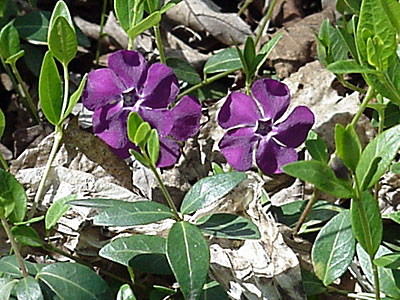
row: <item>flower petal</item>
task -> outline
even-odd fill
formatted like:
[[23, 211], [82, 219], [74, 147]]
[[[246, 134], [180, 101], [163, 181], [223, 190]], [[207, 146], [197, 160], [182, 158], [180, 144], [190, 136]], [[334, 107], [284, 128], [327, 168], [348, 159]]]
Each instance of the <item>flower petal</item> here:
[[255, 125], [256, 123], [262, 116], [254, 100], [249, 96], [240, 92], [232, 92], [227, 98], [220, 111], [218, 115], [218, 122], [221, 127], [225, 129], [233, 127], [239, 125]]
[[290, 114], [286, 120], [281, 123], [275, 125], [275, 130], [276, 134], [274, 136], [278, 141], [291, 148], [295, 148], [302, 144], [306, 138], [309, 131], [314, 123], [314, 115], [308, 107], [304, 106], [297, 106]]
[[156, 128], [160, 137], [166, 137], [170, 132], [173, 126], [173, 121], [174, 123], [172, 112], [167, 109], [152, 109], [144, 107], [139, 107], [138, 112], [144, 121], [148, 122], [152, 128]]
[[141, 53], [135, 51], [123, 50], [119, 50], [109, 55], [108, 60], [108, 65], [120, 78], [124, 83], [127, 88], [140, 88], [143, 84], [146, 78], [147, 74], [147, 63], [145, 59]]
[[82, 102], [85, 107], [93, 111], [98, 109], [105, 105], [122, 99], [122, 93], [126, 88], [124, 84], [114, 72], [110, 69], [103, 68], [89, 72], [86, 85], [82, 94]]
[[273, 120], [274, 121], [280, 118], [286, 110], [290, 102], [290, 92], [287, 86], [279, 81], [272, 79], [262, 79], [255, 82], [252, 86], [251, 90], [253, 95], [259, 102], [262, 106], [264, 110], [264, 116]]
[[283, 147], [279, 145], [272, 139], [262, 139], [259, 144], [258, 148], [256, 151], [256, 162], [258, 167], [262, 170], [264, 174], [282, 173], [281, 167], [288, 163], [292, 162], [297, 161], [298, 157], [297, 153], [293, 148], [289, 148]]
[[219, 147], [222, 153], [225, 157], [230, 165], [235, 169], [239, 171], [245, 171], [251, 168], [253, 164], [252, 162], [253, 158], [253, 151], [256, 143], [260, 138], [254, 134], [254, 128], [250, 127], [244, 127], [230, 130], [227, 132], [219, 143]]
[[171, 111], [173, 116], [174, 124], [169, 134], [172, 137], [177, 140], [184, 141], [193, 136], [199, 131], [200, 124], [200, 120], [202, 115], [201, 110], [201, 106], [196, 97], [184, 96], [179, 102]]
[[106, 105], [99, 109], [94, 112], [93, 117], [93, 129], [94, 133], [98, 136], [111, 147], [117, 149], [125, 147], [128, 142], [126, 122], [129, 111], [125, 110], [122, 110], [121, 103], [118, 103]]
[[152, 108], [167, 108], [169, 104], [173, 102], [176, 98], [179, 92], [179, 87], [177, 78], [174, 73], [172, 69], [161, 63], [157, 63], [150, 66], [148, 70], [146, 81], [143, 85], [143, 89], [140, 94], [140, 96], [143, 100], [142, 105]]
[[162, 137], [160, 137], [160, 149], [159, 158], [157, 163], [157, 167], [161, 168], [170, 166], [176, 163], [180, 155], [180, 147], [178, 143], [168, 138]]

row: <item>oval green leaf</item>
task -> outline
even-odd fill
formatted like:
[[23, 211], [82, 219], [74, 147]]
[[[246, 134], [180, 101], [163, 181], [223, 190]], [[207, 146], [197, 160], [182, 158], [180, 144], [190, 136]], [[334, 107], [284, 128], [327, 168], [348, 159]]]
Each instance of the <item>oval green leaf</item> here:
[[313, 159], [321, 162], [326, 164], [327, 163], [329, 159], [329, 155], [327, 147], [325, 142], [315, 131], [311, 130], [310, 130], [306, 139], [305, 143], [307, 150], [310, 154]]
[[74, 28], [72, 18], [68, 9], [67, 5], [63, 0], [59, 0], [53, 10], [49, 23], [50, 28], [52, 28], [55, 26], [55, 22], [56, 18], [60, 16], [65, 18], [69, 25], [73, 28]]
[[135, 3], [139, 0], [115, 0], [114, 3], [114, 10], [116, 14], [118, 20], [121, 26], [124, 30], [126, 32], [130, 29], [132, 25], [134, 12], [133, 10], [135, 6]]
[[160, 11], [155, 11], [155, 12], [151, 14], [147, 17], [131, 28], [127, 31], [128, 36], [133, 40], [135, 37], [142, 33], [146, 30], [158, 24], [161, 20], [161, 15]]
[[[15, 255], [11, 255], [13, 256], [5, 256], [0, 259], [0, 273], [2, 273], [10, 275], [15, 277], [15, 276], [20, 278], [23, 277], [22, 273], [19, 267], [19, 264]], [[35, 276], [39, 270], [45, 266], [45, 264], [41, 264], [33, 263], [26, 261], [24, 261], [24, 264], [27, 270], [28, 274]]]
[[16, 240], [21, 244], [33, 247], [40, 247], [44, 244], [43, 243], [39, 235], [32, 227], [26, 225], [22, 225], [20, 226], [16, 226], [12, 228], [12, 232]]
[[194, 68], [187, 62], [181, 59], [173, 57], [169, 57], [168, 59], [167, 57], [166, 64], [171, 68], [172, 68], [178, 79], [188, 83], [189, 84], [194, 85], [199, 83], [202, 81], [200, 76]]
[[4, 278], [0, 278], [0, 294], [1, 300], [8, 300], [14, 287], [18, 282], [18, 280], [14, 279]]
[[39, 99], [42, 110], [48, 121], [54, 125], [56, 125], [60, 122], [63, 97], [63, 89], [62, 84], [55, 61], [52, 55], [51, 51], [47, 51], [43, 60], [39, 80]]
[[206, 74], [219, 73], [223, 72], [230, 71], [238, 70], [242, 68], [242, 64], [238, 53], [235, 48], [228, 48], [214, 55], [208, 60], [204, 66], [203, 72]]
[[147, 143], [147, 151], [151, 161], [154, 166], [155, 166], [158, 160], [159, 156], [159, 140], [158, 133], [156, 129], [152, 129], [149, 136]]
[[111, 226], [130, 226], [147, 224], [170, 218], [174, 218], [174, 215], [168, 207], [162, 204], [152, 201], [144, 201], [128, 202], [120, 201], [119, 205], [106, 209], [94, 218], [94, 225]]
[[344, 211], [334, 217], [322, 228], [317, 237], [313, 246], [311, 255], [315, 273], [318, 278], [322, 281], [325, 286], [330, 285], [335, 280], [345, 273], [348, 267], [353, 260], [355, 248], [355, 241], [350, 223], [350, 216], [349, 211]]
[[176, 222], [170, 230], [167, 240], [167, 257], [173, 272], [180, 286], [182, 292], [186, 299], [196, 300], [201, 296], [202, 289], [207, 277], [210, 259], [209, 246], [199, 229], [195, 226], [187, 222], [183, 221], [184, 222]]
[[247, 177], [245, 173], [238, 172], [234, 172], [224, 173], [211, 176], [202, 179], [193, 185], [191, 189], [187, 192], [181, 205], [181, 212], [185, 214], [189, 214], [201, 208], [203, 208], [211, 204], [224, 196], [241, 182]]
[[102, 257], [129, 267], [129, 266], [133, 267], [131, 263], [133, 258], [139, 255], [148, 254], [166, 254], [166, 239], [158, 236], [144, 235], [134, 235], [132, 236], [119, 238], [111, 242], [105, 246], [100, 250], [99, 255]]
[[370, 69], [370, 68], [359, 65], [355, 60], [342, 60], [331, 63], [327, 66], [327, 70], [333, 73], [338, 74], [363, 73], [377, 73], [379, 72], [374, 69]]
[[140, 124], [135, 134], [134, 141], [135, 144], [140, 146], [142, 144], [146, 143], [147, 140], [150, 132], [151, 131], [151, 127], [149, 123], [148, 122], [144, 122]]
[[356, 177], [359, 183], [362, 183], [366, 177], [370, 175], [368, 171], [372, 168], [370, 167], [379, 156], [381, 158], [377, 166], [375, 171], [372, 175], [366, 188], [368, 189], [378, 182], [380, 178], [384, 173], [390, 165], [400, 147], [400, 124], [387, 130], [380, 134], [369, 143], [364, 150], [361, 156], [358, 164], [356, 170]]
[[12, 23], [9, 23], [1, 29], [0, 34], [0, 54], [3, 58], [5, 60], [7, 59], [18, 52], [19, 52], [20, 48], [20, 44], [19, 35], [17, 30], [13, 25]]
[[137, 132], [138, 127], [143, 123], [143, 120], [137, 112], [130, 112], [128, 116], [127, 127], [128, 138], [134, 143], [135, 139], [135, 136]]
[[45, 221], [45, 225], [46, 231], [50, 231], [56, 224], [60, 218], [64, 215], [64, 213], [68, 211], [71, 206], [66, 202], [76, 199], [77, 195], [70, 195], [63, 198], [54, 201], [46, 212]]
[[311, 160], [309, 161], [300, 161], [284, 165], [282, 169], [285, 173], [289, 175], [311, 183], [315, 185], [319, 189], [329, 194], [339, 198], [351, 198], [353, 194], [353, 190], [349, 184], [336, 178], [336, 177], [330, 167], [319, 161]]
[[77, 50], [77, 44], [78, 46], [75, 30], [68, 22], [63, 16], [57, 16], [54, 22], [54, 26], [50, 28], [48, 43], [49, 48], [56, 59], [60, 61], [63, 65], [67, 65], [75, 57]]
[[312, 296], [324, 293], [326, 290], [326, 288], [320, 280], [311, 272], [307, 270], [303, 269], [301, 269], [301, 273], [302, 283], [304, 287], [307, 296]]
[[378, 266], [393, 269], [400, 270], [400, 253], [398, 252], [396, 253], [395, 253], [384, 255], [374, 260], [374, 264], [375, 264]]
[[38, 272], [36, 278], [45, 283], [56, 293], [59, 298], [64, 299], [89, 300], [107, 300], [112, 299], [110, 291], [105, 281], [91, 269], [83, 265], [75, 263], [54, 263], [44, 267]]
[[[22, 185], [16, 180], [14, 176], [2, 169], [0, 169], [0, 198], [2, 198], [2, 201], [0, 201], [0, 206], [4, 200], [5, 204], [5, 212], [6, 212], [5, 216], [10, 218], [11, 223], [18, 222], [23, 220], [25, 216], [27, 203], [27, 197], [24, 189]], [[7, 209], [8, 206], [13, 209]]]
[[261, 237], [258, 229], [256, 225], [249, 219], [239, 216], [231, 214], [221, 213], [217, 213], [209, 215], [200, 218], [196, 223], [197, 227], [205, 233], [220, 238], [237, 239], [241, 240], [246, 239], [258, 239]]
[[125, 284], [121, 286], [118, 292], [116, 300], [136, 300], [136, 298], [133, 291], [132, 290], [129, 284]]
[[354, 172], [357, 166], [362, 150], [361, 143], [357, 134], [353, 126], [350, 124], [345, 128], [340, 124], [336, 124], [335, 129], [335, 142], [337, 154], [342, 160], [347, 167]]
[[29, 276], [20, 280], [15, 288], [16, 293], [18, 299], [31, 300], [40, 300], [44, 299], [42, 293], [39, 283], [33, 278], [33, 277]]

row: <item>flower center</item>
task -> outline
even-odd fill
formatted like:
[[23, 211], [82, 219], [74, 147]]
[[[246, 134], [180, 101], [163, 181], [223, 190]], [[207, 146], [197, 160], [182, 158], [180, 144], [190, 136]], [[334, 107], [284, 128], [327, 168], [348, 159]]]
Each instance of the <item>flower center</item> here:
[[135, 88], [130, 88], [122, 93], [123, 101], [123, 105], [124, 107], [129, 106], [134, 106], [137, 101], [138, 101], [139, 97], [137, 92]]
[[272, 127], [273, 125], [271, 121], [272, 120], [268, 120], [264, 121], [260, 120], [259, 119], [257, 128], [256, 133], [261, 135], [264, 136], [265, 136], [272, 131]]

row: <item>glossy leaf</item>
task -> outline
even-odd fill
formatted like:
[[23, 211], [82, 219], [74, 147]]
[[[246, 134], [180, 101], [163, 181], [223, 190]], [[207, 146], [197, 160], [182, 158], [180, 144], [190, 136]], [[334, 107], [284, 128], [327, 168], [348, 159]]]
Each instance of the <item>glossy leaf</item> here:
[[318, 189], [336, 197], [341, 198], [352, 198], [353, 192], [351, 186], [346, 182], [337, 179], [332, 170], [326, 164], [319, 161], [312, 160], [310, 161], [300, 161], [288, 164], [287, 164], [282, 168], [285, 173], [292, 176], [311, 183], [315, 185]]
[[1, 140], [1, 139], [4, 133], [6, 123], [5, 116], [2, 110], [0, 108], [0, 142]]
[[259, 239], [261, 236], [259, 231], [256, 225], [249, 219], [239, 216], [231, 214], [221, 213], [214, 213], [216, 214], [207, 215], [200, 218], [196, 223], [197, 227], [207, 234], [213, 235], [218, 238], [245, 239]]
[[45, 225], [46, 231], [50, 231], [56, 224], [60, 218], [64, 215], [64, 213], [68, 211], [71, 206], [66, 202], [76, 199], [77, 195], [70, 195], [65, 197], [64, 197], [57, 200], [53, 202], [46, 212], [45, 221]]
[[112, 299], [110, 291], [105, 281], [91, 269], [83, 265], [75, 263], [63, 263], [57, 262], [42, 268], [38, 273], [36, 277], [39, 280], [45, 283], [62, 299], [81, 299], [90, 300], [94, 299], [103, 300], [107, 300]]
[[81, 97], [83, 90], [85, 86], [88, 74], [85, 74], [80, 83], [77, 90], [72, 94], [69, 100], [68, 105], [64, 114], [61, 121], [62, 122], [65, 120], [72, 111], [75, 106]]
[[14, 279], [4, 278], [0, 278], [0, 299], [3, 300], [8, 300], [14, 287], [18, 282], [18, 280]]
[[121, 201], [116, 206], [106, 209], [94, 218], [94, 225], [111, 226], [130, 226], [147, 224], [170, 218], [174, 218], [174, 216], [170, 209], [166, 206], [157, 202], [151, 201], [143, 201], [129, 202]]
[[262, 47], [260, 51], [257, 55], [255, 59], [256, 69], [256, 73], [258, 69], [262, 67], [269, 55], [273, 49], [279, 41], [283, 35], [283, 33], [278, 33], [273, 37]]
[[27, 202], [27, 197], [24, 189], [22, 185], [16, 180], [14, 176], [2, 169], [0, 169], [0, 204], [5, 210], [5, 217], [9, 217], [12, 223], [22, 221], [25, 217]]
[[128, 30], [127, 33], [130, 38], [133, 39], [137, 36], [142, 33], [146, 30], [158, 24], [161, 20], [161, 15], [160, 11], [155, 11], [155, 12], [151, 14]]
[[56, 125], [60, 122], [63, 97], [63, 89], [62, 84], [55, 61], [52, 55], [51, 51], [47, 51], [43, 60], [42, 66], [39, 79], [39, 97], [41, 108], [48, 121], [54, 125]]
[[125, 284], [121, 286], [118, 292], [116, 300], [136, 300], [136, 298], [133, 291], [132, 290], [129, 284]]
[[348, 168], [354, 172], [357, 166], [362, 150], [361, 143], [357, 134], [354, 128], [351, 124], [347, 125], [345, 129], [341, 124], [336, 124], [335, 129], [335, 142], [337, 155], [341, 158], [343, 162]]
[[137, 132], [138, 128], [143, 122], [143, 120], [140, 115], [136, 112], [130, 112], [128, 116], [127, 127], [128, 139], [129, 137], [130, 141], [134, 143], [135, 141], [135, 136]]
[[100, 198], [94, 198], [90, 199], [86, 199], [72, 200], [66, 203], [74, 206], [78, 206], [94, 208], [102, 209], [111, 208], [119, 206], [129, 205], [130, 202], [119, 200]]
[[396, 253], [395, 253], [384, 255], [374, 260], [374, 264], [375, 264], [378, 266], [387, 268], [400, 270], [400, 253], [398, 252]]
[[206, 74], [219, 73], [228, 71], [232, 71], [241, 69], [242, 65], [241, 61], [236, 49], [232, 48], [228, 48], [221, 51], [214, 55], [208, 60], [204, 66], [203, 72]]
[[395, 0], [380, 0], [385, 12], [393, 26], [397, 31], [398, 34], [400, 34], [400, 18], [399, 20], [400, 12], [400, 3]]
[[78, 46], [76, 35], [74, 29], [63, 16], [57, 16], [54, 22], [54, 25], [50, 29], [48, 44], [50, 50], [55, 58], [61, 62], [62, 64], [67, 65], [75, 56], [77, 52], [77, 44]]
[[334, 62], [330, 64], [326, 67], [328, 71], [329, 71], [336, 74], [340, 74], [361, 73], [379, 73], [374, 69], [373, 69], [359, 65], [355, 60], [348, 59], [350, 60], [342, 60]]
[[[383, 268], [378, 266], [378, 270], [380, 285], [380, 290], [388, 296], [392, 297], [394, 299], [400, 299], [400, 290], [396, 284], [400, 277], [400, 271], [387, 268]], [[367, 252], [358, 244], [356, 248], [360, 265], [369, 282], [373, 285], [374, 280], [370, 258]], [[384, 255], [392, 254], [393, 252], [387, 248], [381, 245], [378, 250], [374, 259], [378, 259]]]
[[306, 139], [305, 143], [307, 150], [310, 154], [313, 159], [319, 161], [323, 163], [327, 163], [329, 159], [329, 155], [327, 147], [325, 141], [319, 137], [319, 136], [315, 131], [311, 130], [310, 130]]
[[160, 5], [160, 0], [146, 0], [145, 2], [145, 6], [146, 12], [148, 12], [150, 14], [158, 9]]
[[303, 269], [301, 269], [302, 284], [303, 284], [307, 296], [312, 296], [324, 293], [326, 290], [326, 288], [320, 280], [311, 272], [307, 270]]
[[66, 4], [63, 0], [59, 0], [53, 10], [49, 23], [50, 28], [54, 27], [56, 22], [57, 17], [59, 17], [60, 16], [65, 18], [69, 25], [73, 28], [74, 28], [73, 22], [70, 13]]
[[19, 36], [18, 32], [11, 22], [1, 29], [0, 34], [0, 54], [3, 58], [4, 60], [7, 59], [18, 52], [19, 52], [20, 48], [20, 43]]
[[203, 208], [211, 204], [224, 196], [246, 178], [246, 174], [239, 172], [228, 172], [230, 173], [219, 174], [207, 177], [200, 180], [192, 186], [192, 188], [187, 192], [181, 205], [181, 212], [185, 214], [189, 214], [201, 208]]
[[196, 300], [200, 297], [203, 286], [206, 280], [209, 267], [210, 254], [209, 247], [200, 230], [195, 226], [187, 222], [184, 221], [180, 222], [176, 222], [172, 227], [169, 232], [167, 240], [167, 257], [173, 272], [179, 284], [181, 290], [186, 299]]
[[129, 149], [129, 153], [138, 161], [143, 165], [146, 167], [150, 167], [150, 163], [149, 162], [142, 154], [138, 152], [133, 149]]
[[168, 59], [167, 57], [166, 64], [171, 68], [172, 68], [178, 79], [188, 83], [189, 84], [194, 85], [199, 83], [202, 81], [200, 76], [198, 73], [190, 64], [183, 60], [178, 58], [173, 57], [169, 57]]
[[143, 272], [152, 274], [167, 275], [173, 275], [172, 271], [165, 254], [157, 254], [141, 254], [136, 256], [130, 261], [130, 265], [136, 270]]
[[[374, 256], [381, 243], [383, 234], [383, 229], [382, 220], [379, 207], [377, 202], [374, 198], [369, 191], [364, 191], [361, 200], [352, 200], [351, 209], [351, 222], [354, 234], [357, 240], [360, 244], [367, 252], [370, 256]], [[367, 221], [363, 223], [361, 217], [361, 212], [365, 211]]]
[[374, 163], [379, 156], [381, 158], [366, 188], [370, 188], [371, 187], [378, 182], [380, 178], [384, 173], [390, 165], [397, 152], [400, 147], [400, 124], [387, 130], [380, 134], [369, 143], [364, 150], [360, 158], [359, 164], [357, 165], [356, 172], [356, 176], [359, 182], [363, 182], [368, 175], [368, 170], [370, 170]]
[[44, 299], [42, 293], [39, 283], [33, 278], [33, 277], [29, 276], [20, 280], [15, 288], [16, 293], [18, 299], [31, 300], [40, 300]]
[[140, 0], [115, 0], [114, 3], [114, 10], [121, 26], [126, 32], [131, 28], [134, 16], [134, 9], [135, 3]]
[[32, 227], [24, 225], [20, 225], [22, 226], [16, 226], [12, 228], [12, 232], [16, 240], [21, 244], [34, 247], [40, 247], [44, 244], [43, 243], [39, 235]]
[[105, 246], [100, 250], [99, 255], [102, 257], [121, 264], [127, 266], [133, 266], [131, 263], [133, 258], [139, 255], [148, 254], [166, 254], [166, 239], [158, 236], [146, 235], [134, 235], [127, 237], [122, 237], [112, 241]]
[[5, 62], [12, 65], [13, 65], [14, 63], [15, 65], [18, 60], [19, 59], [24, 56], [25, 52], [26, 51], [22, 50], [19, 51], [8, 58], [7, 58]]
[[151, 129], [150, 125], [148, 122], [144, 122], [140, 124], [135, 134], [134, 141], [135, 144], [140, 146], [141, 144], [145, 144], [149, 136]]
[[329, 285], [335, 280], [345, 273], [352, 260], [353, 260], [355, 248], [355, 240], [351, 229], [350, 220], [350, 215], [348, 211], [344, 211], [331, 219], [321, 230], [317, 236], [312, 249], [312, 261], [316, 275], [323, 283], [326, 287]]
[[159, 156], [159, 150], [160, 146], [159, 143], [159, 139], [157, 130], [153, 128], [150, 133], [147, 142], [146, 147], [147, 145], [147, 151], [150, 159], [153, 165], [155, 166], [158, 160]]
[[[357, 49], [356, 46], [354, 36], [351, 35], [346, 29], [338, 27], [336, 27], [340, 36], [341, 37], [344, 44], [349, 52], [353, 58], [357, 63], [359, 62]], [[352, 22], [354, 22], [353, 19]]]
[[249, 69], [249, 74], [247, 75], [251, 76], [253, 75], [256, 69], [256, 53], [255, 46], [253, 38], [254, 37], [248, 36], [246, 40], [244, 49], [243, 53], [246, 64]]
[[[13, 256], [3, 256], [0, 260], [0, 273], [3, 273], [12, 276], [21, 278], [22, 277], [23, 277], [22, 273], [19, 267], [19, 264], [17, 260], [15, 255], [11, 255]], [[39, 270], [45, 266], [45, 264], [37, 264], [26, 261], [24, 261], [24, 264], [26, 268], [29, 275], [35, 276]]]

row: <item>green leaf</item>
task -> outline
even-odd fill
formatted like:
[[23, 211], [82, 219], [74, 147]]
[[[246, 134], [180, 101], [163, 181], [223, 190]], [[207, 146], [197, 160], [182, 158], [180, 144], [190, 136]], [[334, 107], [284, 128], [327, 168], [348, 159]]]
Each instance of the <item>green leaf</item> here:
[[320, 280], [311, 272], [307, 270], [303, 269], [301, 269], [301, 273], [302, 281], [303, 286], [307, 295], [308, 296], [312, 296], [324, 293], [326, 290], [326, 288]]
[[0, 34], [0, 54], [3, 58], [5, 61], [6, 59], [20, 51], [20, 43], [19, 36], [18, 32], [11, 22], [5, 26], [1, 29]]
[[75, 263], [61, 263], [57, 262], [42, 268], [38, 273], [36, 277], [37, 279], [47, 284], [57, 295], [60, 299], [81, 299], [90, 300], [94, 299], [103, 300], [107, 300], [112, 299], [110, 291], [105, 281], [91, 269], [83, 265]]
[[45, 225], [46, 231], [50, 231], [56, 224], [60, 218], [64, 215], [64, 213], [68, 211], [71, 206], [67, 203], [68, 201], [75, 200], [77, 196], [78, 195], [71, 195], [64, 197], [57, 200], [53, 202], [46, 212], [45, 221]]
[[123, 203], [131, 203], [125, 201], [110, 199], [99, 198], [95, 198], [91, 199], [87, 199], [71, 200], [66, 203], [75, 206], [81, 206], [86, 207], [103, 209], [110, 208], [121, 205], [126, 205]]
[[390, 219], [399, 224], [400, 224], [400, 211], [399, 211], [383, 216]]
[[81, 96], [87, 80], [88, 74], [85, 74], [80, 83], [78, 88], [70, 97], [67, 108], [60, 122], [61, 123], [65, 120], [72, 111], [74, 107], [81, 97]]
[[209, 59], [207, 61], [204, 66], [203, 72], [206, 74], [219, 73], [228, 71], [232, 71], [241, 69], [242, 65], [240, 58], [235, 48], [228, 48], [221, 51], [214, 55]]
[[48, 121], [54, 125], [59, 124], [61, 118], [61, 114], [63, 97], [63, 91], [62, 82], [60, 77], [58, 71], [55, 61], [52, 55], [51, 51], [47, 51], [43, 60], [42, 66], [39, 79], [39, 97], [41, 108]]
[[0, 299], [3, 300], [8, 300], [14, 287], [18, 282], [18, 280], [14, 279], [4, 278], [0, 278]]
[[199, 299], [202, 300], [216, 300], [214, 299], [223, 300], [228, 300], [230, 299], [225, 291], [218, 282], [214, 281], [211, 281], [204, 284], [202, 292]]
[[159, 139], [157, 130], [153, 128], [150, 133], [146, 146], [147, 146], [147, 151], [150, 159], [153, 165], [155, 166], [158, 160], [159, 156]]
[[213, 235], [218, 238], [239, 239], [239, 240], [246, 239], [259, 239], [261, 236], [259, 231], [256, 225], [249, 219], [239, 216], [231, 214], [221, 213], [216, 213], [204, 216], [197, 220], [196, 224], [198, 228], [202, 230], [205, 234]]
[[147, 224], [170, 218], [174, 218], [174, 215], [168, 207], [162, 204], [152, 201], [141, 201], [131, 202], [119, 201], [114, 207], [106, 209], [94, 218], [94, 225], [111, 226], [130, 226]]
[[351, 34], [346, 31], [346, 29], [338, 27], [336, 27], [340, 36], [342, 39], [344, 44], [351, 55], [358, 64], [359, 61], [358, 54], [354, 38]]
[[300, 161], [288, 164], [287, 164], [282, 168], [285, 173], [289, 175], [311, 183], [315, 185], [318, 189], [336, 197], [341, 198], [352, 198], [353, 194], [353, 190], [349, 184], [336, 178], [331, 168], [324, 163], [317, 161], [312, 160], [310, 161]]
[[255, 46], [253, 38], [254, 37], [248, 36], [246, 40], [243, 53], [246, 64], [247, 65], [249, 70], [249, 74], [247, 74], [251, 77], [254, 73], [256, 69], [256, 53]]
[[77, 44], [78, 46], [76, 35], [74, 29], [63, 16], [57, 16], [54, 22], [54, 27], [53, 25], [50, 29], [49, 37], [48, 41], [48, 45], [54, 57], [58, 60], [64, 65], [68, 65], [71, 60], [75, 57], [77, 50]]
[[0, 141], [4, 133], [6, 123], [5, 116], [2, 110], [0, 108]]
[[276, 45], [279, 41], [283, 35], [283, 33], [278, 33], [273, 37], [262, 47], [260, 51], [257, 55], [255, 59], [256, 67], [256, 72], [260, 69], [265, 62], [271, 52]]
[[[2, 273], [15, 277], [15, 276], [22, 279], [23, 275], [19, 267], [19, 264], [15, 255], [11, 255], [13, 256], [3, 256], [0, 260], [0, 273]], [[35, 276], [39, 270], [45, 266], [47, 265], [43, 264], [37, 264], [26, 261], [24, 261], [24, 264], [27, 270], [28, 274]]]
[[128, 137], [130, 140], [130, 141], [134, 143], [136, 134], [139, 126], [143, 123], [143, 120], [137, 112], [130, 112], [128, 116], [127, 125], [127, 129]]
[[340, 60], [332, 63], [327, 66], [327, 70], [333, 73], [338, 74], [359, 73], [379, 73], [374, 69], [373, 69], [359, 65], [355, 60], [347, 59], [349, 60]]
[[374, 264], [381, 267], [387, 268], [400, 270], [400, 253], [398, 252], [396, 253], [395, 253], [384, 255], [376, 259], [374, 259]]
[[160, 5], [160, 0], [146, 0], [145, 3], [145, 10], [150, 14], [158, 9]]
[[43, 214], [42, 216], [35, 217], [25, 221], [20, 222], [16, 222], [13, 224], [17, 226], [22, 225], [28, 225], [38, 222], [42, 221], [44, 218]]
[[133, 24], [134, 12], [135, 3], [140, 0], [115, 0], [114, 3], [114, 10], [121, 26], [124, 30], [126, 32], [130, 29]]
[[34, 247], [40, 247], [44, 244], [43, 243], [40, 237], [36, 231], [31, 227], [26, 225], [23, 225], [19, 226], [14, 226], [11, 230], [16, 240], [21, 244]]
[[211, 163], [211, 164], [214, 176], [215, 175], [225, 173], [221, 166], [214, 162]]
[[197, 210], [205, 207], [211, 204], [224, 196], [229, 192], [247, 177], [245, 173], [237, 172], [228, 172], [230, 173], [219, 174], [207, 177], [200, 180], [192, 186], [192, 188], [187, 192], [181, 205], [181, 212], [185, 214], [189, 214]]
[[399, 19], [400, 13], [400, 3], [395, 0], [380, 0], [382, 7], [383, 5], [384, 10], [390, 21], [392, 25], [397, 31], [398, 34], [400, 34], [400, 17]]
[[360, 185], [360, 190], [362, 191], [366, 190], [372, 179], [374, 175], [377, 170], [379, 162], [383, 159], [380, 157], [375, 157], [371, 163], [368, 170], [367, 170], [366, 174], [363, 179]]
[[183, 0], [172, 0], [168, 2], [161, 7], [160, 12], [162, 14], [163, 14], [173, 7], [177, 4], [181, 2]]
[[201, 294], [202, 288], [206, 280], [209, 267], [210, 254], [209, 247], [200, 230], [195, 226], [187, 222], [184, 221], [180, 222], [176, 222], [172, 227], [169, 232], [167, 240], [167, 257], [173, 272], [178, 282], [185, 299], [197, 300]]
[[49, 26], [51, 29], [55, 26], [57, 17], [61, 16], [61, 17], [65, 18], [65, 19], [72, 28], [74, 29], [73, 21], [67, 6], [65, 2], [61, 0], [59, 0], [53, 10], [51, 17], [49, 21]]
[[140, 163], [146, 167], [150, 167], [150, 163], [142, 154], [138, 152], [133, 149], [129, 149], [129, 153], [134, 156], [135, 159], [140, 162]]
[[335, 142], [337, 154], [342, 160], [345, 165], [354, 173], [361, 155], [362, 148], [361, 143], [357, 134], [354, 128], [351, 124], [347, 125], [345, 129], [341, 124], [336, 124], [335, 129]]
[[320, 137], [315, 131], [311, 130], [310, 130], [306, 139], [305, 143], [307, 150], [310, 154], [313, 159], [319, 161], [323, 163], [328, 163], [329, 157], [328, 149], [324, 140], [320, 138]]
[[26, 43], [25, 43], [21, 45], [21, 47], [25, 53], [23, 59], [25, 64], [35, 77], [39, 77], [40, 73], [41, 66], [44, 56], [44, 52], [36, 46]]
[[5, 62], [12, 65], [15, 64], [16, 64], [17, 60], [24, 56], [25, 52], [24, 50], [21, 50], [19, 51], [8, 58], [7, 58]]
[[129, 284], [125, 284], [121, 286], [118, 292], [116, 300], [136, 300], [136, 298], [133, 291], [132, 290]]
[[344, 211], [331, 219], [321, 230], [317, 236], [312, 249], [312, 261], [316, 275], [323, 283], [326, 287], [329, 285], [335, 280], [345, 273], [348, 267], [353, 260], [355, 248], [355, 240], [351, 228], [349, 211]]
[[236, 50], [241, 62], [241, 67], [246, 75], [246, 77], [251, 77], [250, 70], [250, 66], [248, 66], [248, 65], [243, 52], [238, 46], [239, 45], [235, 45]]
[[109, 243], [100, 250], [99, 255], [102, 257], [129, 267], [135, 267], [132, 263], [133, 258], [140, 255], [153, 254], [166, 254], [166, 239], [158, 236], [146, 235], [134, 235], [132, 236], [119, 238]]
[[[351, 222], [353, 230], [355, 237], [360, 244], [367, 252], [372, 258], [378, 249], [381, 243], [383, 234], [383, 227], [382, 220], [379, 207], [377, 202], [374, 198], [369, 191], [363, 191], [361, 200], [352, 200], [351, 209]], [[361, 213], [364, 211], [366, 215], [366, 222], [362, 223]]]
[[[383, 268], [378, 266], [378, 275], [380, 283], [380, 290], [387, 295], [395, 299], [400, 299], [400, 290], [397, 286], [398, 280], [400, 277], [400, 271], [387, 268]], [[371, 265], [370, 258], [367, 252], [358, 244], [357, 245], [356, 250], [362, 270], [371, 284], [374, 282], [374, 278]], [[378, 250], [376, 254], [375, 259], [377, 259], [384, 255], [387, 255], [393, 253], [392, 251], [385, 247], [381, 245]]]
[[5, 217], [9, 217], [12, 223], [20, 221], [24, 219], [26, 211], [27, 199], [23, 186], [16, 180], [14, 176], [2, 169], [0, 169], [0, 208], [2, 205], [5, 209]]
[[381, 158], [373, 175], [366, 188], [370, 188], [371, 187], [378, 182], [380, 178], [384, 173], [390, 165], [397, 152], [400, 147], [400, 124], [387, 130], [380, 134], [369, 143], [364, 150], [361, 156], [358, 164], [356, 170], [356, 177], [359, 183], [364, 181], [368, 174], [368, 170], [370, 170], [372, 165], [376, 162], [376, 158], [379, 157]]
[[190, 64], [183, 60], [178, 58], [170, 57], [166, 59], [166, 64], [171, 68], [172, 68], [178, 79], [188, 83], [188, 84], [193, 85], [200, 83], [202, 81], [200, 76], [197, 72]]
[[15, 288], [16, 293], [18, 299], [31, 300], [40, 300], [44, 299], [42, 293], [39, 283], [33, 278], [33, 277], [29, 276], [20, 280]]
[[151, 131], [151, 127], [149, 123], [147, 122], [142, 122], [137, 129], [133, 142], [140, 147], [143, 147], [144, 145], [147, 141], [149, 137], [149, 135]]
[[132, 39], [133, 39], [137, 36], [142, 33], [146, 30], [158, 24], [161, 20], [161, 15], [160, 11], [155, 11], [155, 12], [151, 14], [137, 24], [131, 27], [127, 32], [128, 36]]

